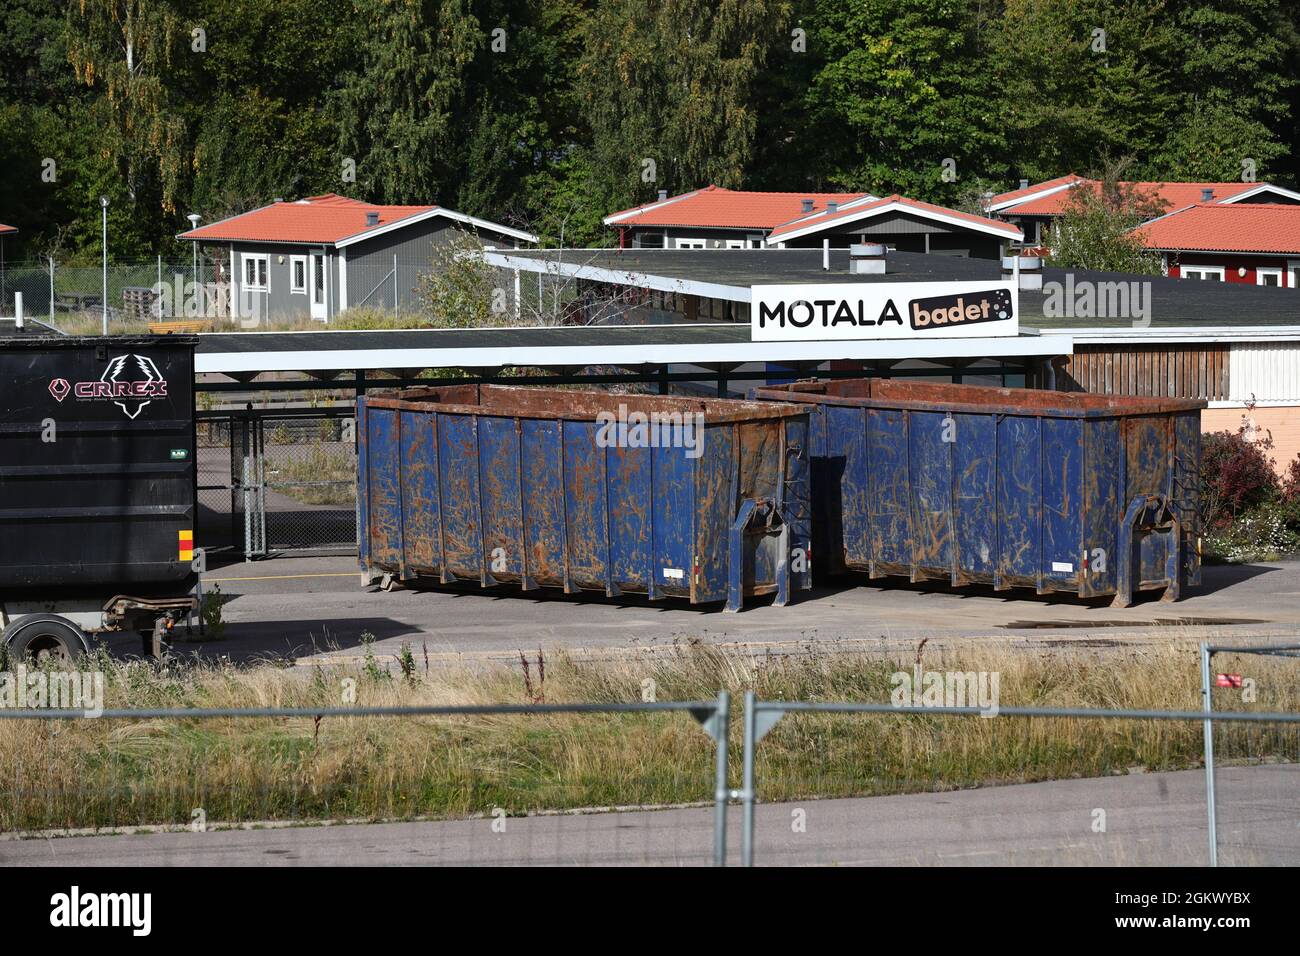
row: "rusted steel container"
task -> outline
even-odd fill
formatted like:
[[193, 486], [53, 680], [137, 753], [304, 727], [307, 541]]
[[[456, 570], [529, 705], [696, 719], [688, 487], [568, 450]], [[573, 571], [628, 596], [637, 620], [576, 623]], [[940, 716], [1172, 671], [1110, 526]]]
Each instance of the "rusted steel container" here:
[[726, 600], [727, 610], [738, 610], [744, 597], [775, 592], [777, 604], [787, 603], [792, 590], [812, 586], [806, 558], [809, 530], [808, 409], [799, 405], [483, 385], [461, 385], [416, 389], [358, 400], [358, 519], [361, 567], [367, 575], [388, 574], [399, 580], [475, 581], [484, 587], [511, 582], [526, 591], [537, 588], [688, 598], [693, 604]]
[[814, 560], [823, 571], [864, 570], [873, 577], [908, 575], [912, 581], [943, 580], [955, 585], [989, 583], [996, 589], [1033, 586], [1039, 594], [1070, 591], [1081, 597], [1115, 595], [1114, 606], [1128, 606], [1134, 590], [1164, 588], [1164, 600], [1177, 600], [1183, 585], [1200, 583], [1198, 499], [1200, 460], [1200, 401], [1133, 397], [871, 379], [798, 382], [753, 390], [754, 398], [815, 404], [811, 425]]

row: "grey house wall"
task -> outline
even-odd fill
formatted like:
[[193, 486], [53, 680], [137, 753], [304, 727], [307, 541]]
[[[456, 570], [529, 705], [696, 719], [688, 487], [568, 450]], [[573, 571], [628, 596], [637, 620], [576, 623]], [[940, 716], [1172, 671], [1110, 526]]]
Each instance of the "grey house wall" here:
[[[427, 275], [434, 267], [435, 249], [452, 241], [456, 233], [452, 230], [471, 230], [481, 242], [501, 248], [512, 248], [518, 245], [516, 239], [486, 230], [474, 230], [464, 224], [440, 216], [348, 245], [339, 251], [346, 256], [347, 293], [346, 308], [363, 307], [391, 311], [396, 307], [401, 312], [417, 308], [422, 276]], [[393, 272], [395, 258], [397, 271], [395, 281]]]
[[[233, 253], [234, 279], [241, 310], [246, 310], [255, 303], [262, 310], [261, 315], [292, 316], [305, 319], [310, 317], [310, 271], [308, 275], [308, 290], [304, 293], [291, 293], [291, 271], [292, 257], [324, 252], [327, 258], [338, 254], [330, 247], [285, 243], [280, 244], [244, 242], [222, 244]], [[262, 293], [245, 290], [244, 258], [253, 255], [266, 255], [268, 268], [268, 289]], [[337, 304], [338, 288], [336, 279], [330, 283], [328, 303]], [[327, 263], [326, 275], [331, 276]]]
[[[435, 247], [449, 241], [451, 228], [468, 228], [457, 222], [441, 217], [435, 217], [343, 247], [285, 243], [239, 242], [219, 244], [223, 261], [231, 262], [241, 315], [256, 307], [263, 316], [311, 318], [311, 276], [308, 264], [306, 292], [292, 293], [292, 257], [325, 254], [326, 316], [331, 319], [346, 309], [361, 306], [389, 311], [395, 309], [406, 311], [416, 308], [421, 276], [432, 270]], [[264, 291], [249, 291], [244, 288], [244, 259], [255, 254], [268, 256], [268, 288]], [[515, 247], [517, 240], [494, 232], [476, 232], [482, 242], [502, 247]], [[395, 294], [393, 273], [394, 255], [398, 263]]]

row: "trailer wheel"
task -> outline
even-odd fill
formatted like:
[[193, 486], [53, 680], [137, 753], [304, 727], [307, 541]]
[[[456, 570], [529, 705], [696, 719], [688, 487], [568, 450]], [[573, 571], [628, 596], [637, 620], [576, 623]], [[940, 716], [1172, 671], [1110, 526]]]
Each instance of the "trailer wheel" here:
[[0, 636], [12, 655], [19, 658], [31, 657], [39, 661], [52, 657], [70, 662], [89, 652], [89, 642], [84, 632], [69, 620], [54, 614], [29, 614], [13, 620]]

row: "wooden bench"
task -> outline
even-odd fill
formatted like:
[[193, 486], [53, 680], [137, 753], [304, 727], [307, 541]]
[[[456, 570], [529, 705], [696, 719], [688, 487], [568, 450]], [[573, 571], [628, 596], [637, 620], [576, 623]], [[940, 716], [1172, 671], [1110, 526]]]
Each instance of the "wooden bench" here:
[[207, 324], [205, 320], [176, 320], [170, 321], [150, 322], [148, 326], [150, 334], [196, 333], [201, 332]]

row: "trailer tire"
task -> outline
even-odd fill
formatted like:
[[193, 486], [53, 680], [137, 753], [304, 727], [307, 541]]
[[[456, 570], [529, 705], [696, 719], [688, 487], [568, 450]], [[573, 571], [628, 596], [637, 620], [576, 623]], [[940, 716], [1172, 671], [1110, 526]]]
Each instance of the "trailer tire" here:
[[14, 619], [4, 630], [0, 638], [7, 647], [10, 655], [19, 659], [33, 657], [39, 660], [52, 655], [71, 663], [90, 651], [89, 642], [82, 629], [68, 619], [52, 614], [30, 614]]

